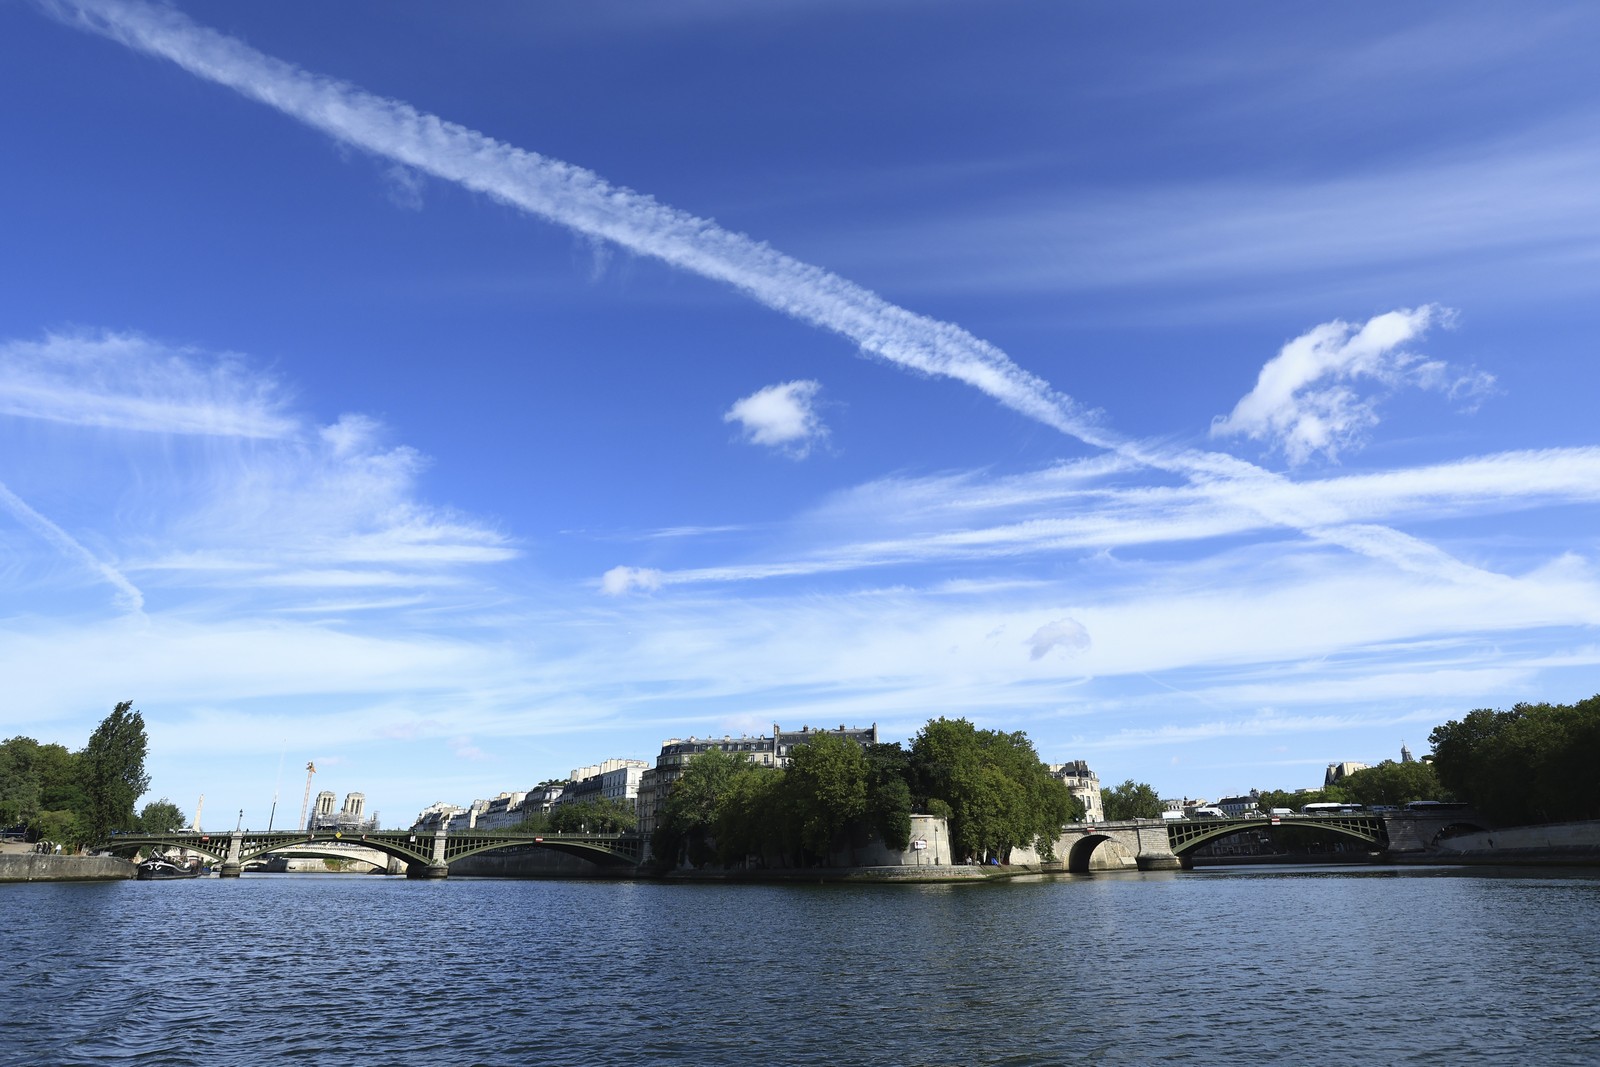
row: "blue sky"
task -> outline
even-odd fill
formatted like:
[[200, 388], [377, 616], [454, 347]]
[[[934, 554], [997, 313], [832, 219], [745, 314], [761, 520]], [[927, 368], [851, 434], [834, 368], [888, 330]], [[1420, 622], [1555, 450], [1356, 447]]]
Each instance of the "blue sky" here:
[[876, 722], [894, 740], [941, 714], [1028, 733], [1046, 760], [1086, 759], [1108, 784], [1134, 777], [1173, 797], [1319, 784], [1328, 761], [1387, 759], [1469, 709], [1600, 692], [1594, 343], [1600, 246], [1600, 15], [1588, 5], [1134, 5], [682, 2], [563, 5], [279, 4], [257, 7], [14, 1], [0, 5], [0, 503], [2, 731], [78, 746], [117, 699], [134, 699], [150, 727], [152, 793], [265, 825], [274, 793], [291, 821], [310, 759], [319, 789], [362, 792], [393, 826], [435, 800], [463, 803], [610, 757], [652, 758], [665, 738]]

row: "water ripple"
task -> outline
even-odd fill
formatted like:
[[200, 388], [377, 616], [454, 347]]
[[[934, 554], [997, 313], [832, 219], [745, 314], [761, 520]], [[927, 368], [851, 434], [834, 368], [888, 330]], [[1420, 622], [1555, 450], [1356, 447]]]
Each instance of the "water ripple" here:
[[1065, 877], [968, 886], [742, 886], [469, 880], [426, 883], [379, 877], [265, 876], [219, 882], [0, 885], [7, 966], [0, 970], [0, 1064], [245, 1064], [267, 1059], [293, 1063], [470, 1064], [922, 1065], [1301, 1063], [1326, 1054], [1357, 1062], [1591, 1064], [1600, 1038], [1594, 977], [1600, 970], [1600, 878], [1366, 869]]

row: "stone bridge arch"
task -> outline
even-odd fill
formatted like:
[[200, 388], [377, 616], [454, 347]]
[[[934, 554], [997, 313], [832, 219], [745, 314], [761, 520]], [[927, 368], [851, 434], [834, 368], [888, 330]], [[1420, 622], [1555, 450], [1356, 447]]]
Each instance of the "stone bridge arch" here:
[[1098, 832], [1090, 832], [1070, 841], [1068, 847], [1061, 851], [1063, 864], [1067, 873], [1089, 873], [1096, 870], [1123, 870], [1137, 867], [1137, 855], [1129, 852], [1125, 841], [1119, 840], [1117, 835]]

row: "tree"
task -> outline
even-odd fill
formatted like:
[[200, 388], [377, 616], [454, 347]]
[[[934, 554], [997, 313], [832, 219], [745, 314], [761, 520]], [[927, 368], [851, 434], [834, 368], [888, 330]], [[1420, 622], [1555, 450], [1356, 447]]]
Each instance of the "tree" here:
[[631, 830], [637, 825], [637, 815], [625, 804], [611, 797], [600, 797], [595, 799], [556, 805], [547, 818], [547, 826], [552, 832], [561, 833], [589, 832], [604, 833], [613, 833]]
[[187, 820], [183, 812], [165, 796], [158, 800], [147, 803], [139, 814], [139, 829], [147, 833], [166, 833], [174, 831], [184, 826]]
[[1480, 708], [1436, 728], [1430, 735], [1434, 766], [1442, 786], [1489, 818], [1510, 824], [1531, 823], [1600, 817], [1600, 797], [1592, 788], [1594, 769], [1600, 759], [1600, 695], [1571, 705], [1519, 704], [1506, 712]]
[[753, 859], [759, 864], [796, 854], [800, 847], [800, 834], [790, 794], [788, 775], [783, 771], [746, 762], [730, 780], [718, 806], [718, 812], [711, 829], [718, 861], [724, 865], [745, 864]]
[[1347, 801], [1368, 806], [1401, 806], [1414, 800], [1443, 799], [1443, 790], [1433, 766], [1426, 762], [1399, 762], [1387, 760], [1375, 766], [1366, 768], [1348, 775], [1337, 784]]
[[30, 822], [28, 837], [32, 840], [51, 842], [62, 845], [64, 851], [76, 851], [91, 838], [77, 813], [70, 811], [40, 811]]
[[652, 843], [652, 853], [663, 860], [685, 853], [691, 863], [699, 867], [712, 858], [712, 829], [718, 817], [721, 805], [735, 777], [749, 762], [745, 756], [715, 748], [695, 755], [669, 789]]
[[17, 736], [0, 743], [0, 825], [12, 825], [19, 822], [30, 822], [42, 811], [82, 811], [86, 806], [78, 768], [79, 758], [59, 744], [41, 744], [32, 738]]
[[930, 721], [911, 743], [912, 772], [917, 784], [916, 793], [932, 812], [935, 800], [949, 805], [951, 839], [957, 855], [993, 855], [1006, 860], [1014, 847], [1037, 847], [1045, 857], [1052, 855], [1053, 843], [1071, 814], [1071, 796], [1066, 786], [1048, 772], [1025, 733], [978, 730], [966, 719]]
[[864, 752], [867, 763], [868, 792], [866, 820], [868, 829], [879, 836], [887, 848], [902, 851], [909, 847], [911, 836], [912, 795], [910, 785], [912, 770], [910, 755], [897, 743], [874, 743], [866, 746]]
[[1129, 779], [1114, 788], [1102, 788], [1101, 793], [1105, 817], [1109, 822], [1142, 818], [1161, 818], [1163, 808], [1157, 792], [1148, 783], [1137, 783]]
[[849, 825], [864, 816], [867, 810], [868, 765], [866, 756], [860, 744], [834, 734], [818, 733], [807, 742], [793, 748], [788, 771], [790, 798], [800, 823], [802, 845], [819, 860], [826, 862], [840, 833]]
[[84, 828], [89, 838], [96, 841], [104, 840], [112, 829], [131, 828], [135, 822], [134, 803], [147, 790], [150, 780], [143, 767], [147, 750], [147, 738], [141, 713], [131, 708], [131, 701], [122, 701], [97, 727], [80, 757], [87, 808]]
[[550, 829], [550, 816], [542, 811], [535, 810], [524, 815], [521, 821], [513, 827], [509, 828], [509, 832], [524, 834], [538, 834]]

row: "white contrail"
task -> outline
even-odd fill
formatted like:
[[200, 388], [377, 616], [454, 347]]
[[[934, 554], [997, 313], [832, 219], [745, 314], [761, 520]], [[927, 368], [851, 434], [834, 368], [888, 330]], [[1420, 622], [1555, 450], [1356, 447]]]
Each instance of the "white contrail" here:
[[947, 376], [974, 386], [1010, 408], [1097, 447], [1115, 447], [1113, 439], [1070, 398], [1013, 362], [1005, 353], [955, 325], [910, 312], [826, 270], [785, 256], [767, 245], [608, 182], [590, 171], [500, 142], [484, 134], [270, 57], [235, 39], [199, 25], [175, 9], [111, 0], [40, 0], [43, 7], [62, 22], [96, 32], [136, 50], [170, 60], [190, 72], [273, 107], [344, 142], [477, 191], [567, 227], [731, 285], [780, 312], [839, 333], [882, 359], [926, 373]]
[[143, 594], [117, 569], [102, 561], [63, 529], [30, 506], [5, 485], [0, 482], [0, 505], [8, 509], [23, 523], [66, 554], [79, 560], [117, 590], [119, 604], [134, 614], [143, 614]]
[[334, 79], [310, 73], [197, 23], [179, 11], [132, 0], [36, 0], [53, 17], [145, 53], [170, 60], [187, 71], [270, 106], [343, 142], [484, 194], [532, 214], [735, 287], [775, 310], [847, 337], [869, 353], [906, 368], [965, 382], [1013, 410], [1093, 446], [1111, 450], [1147, 466], [1182, 474], [1199, 482], [1238, 482], [1263, 491], [1260, 513], [1270, 522], [1361, 550], [1375, 541], [1373, 529], [1342, 540], [1316, 512], [1269, 499], [1266, 491], [1292, 484], [1274, 473], [1224, 454], [1150, 446], [1115, 435], [1070, 397], [1015, 363], [1004, 352], [955, 325], [911, 312], [825, 269], [793, 259], [763, 243], [609, 182], [591, 171], [503, 143], [484, 134]]

